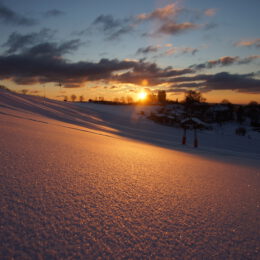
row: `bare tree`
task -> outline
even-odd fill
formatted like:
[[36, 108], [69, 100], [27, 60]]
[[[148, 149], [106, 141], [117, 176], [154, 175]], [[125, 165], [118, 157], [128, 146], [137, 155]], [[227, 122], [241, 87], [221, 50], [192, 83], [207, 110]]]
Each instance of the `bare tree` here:
[[133, 99], [132, 96], [128, 95], [127, 95], [126, 99], [128, 104], [129, 104], [133, 103]]
[[223, 99], [221, 102], [221, 104], [224, 104], [227, 105], [232, 103], [227, 99]]
[[77, 98], [78, 97], [74, 94], [72, 94], [71, 97], [72, 102], [75, 102]]
[[120, 98], [120, 102], [124, 104], [125, 102], [125, 97], [123, 96], [121, 97]]
[[199, 91], [191, 90], [187, 92], [185, 96], [185, 103], [188, 104], [201, 103], [206, 101], [206, 100]]
[[248, 105], [251, 106], [257, 106], [259, 104], [255, 101], [250, 101]]
[[82, 94], [79, 98], [80, 102], [83, 102], [84, 100], [84, 96]]
[[22, 94], [26, 95], [28, 93], [28, 89], [22, 89], [21, 92]]

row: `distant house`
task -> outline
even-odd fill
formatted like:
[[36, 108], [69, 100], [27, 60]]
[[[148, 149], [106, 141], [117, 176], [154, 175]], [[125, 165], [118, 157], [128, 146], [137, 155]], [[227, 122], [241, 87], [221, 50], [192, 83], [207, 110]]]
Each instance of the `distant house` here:
[[194, 117], [190, 118], [183, 119], [181, 122], [181, 126], [184, 128], [189, 129], [211, 129], [211, 127], [207, 124], [199, 119]]
[[209, 108], [206, 112], [204, 116], [205, 120], [208, 122], [221, 122], [230, 121], [234, 119], [234, 112], [232, 106], [231, 106], [228, 104], [217, 104], [210, 107]]

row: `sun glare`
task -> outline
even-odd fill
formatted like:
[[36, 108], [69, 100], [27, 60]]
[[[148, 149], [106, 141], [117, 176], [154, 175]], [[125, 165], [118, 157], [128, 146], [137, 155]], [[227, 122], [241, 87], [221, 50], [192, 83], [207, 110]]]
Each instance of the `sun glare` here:
[[147, 94], [146, 92], [140, 92], [138, 95], [139, 100], [144, 100], [146, 98]]

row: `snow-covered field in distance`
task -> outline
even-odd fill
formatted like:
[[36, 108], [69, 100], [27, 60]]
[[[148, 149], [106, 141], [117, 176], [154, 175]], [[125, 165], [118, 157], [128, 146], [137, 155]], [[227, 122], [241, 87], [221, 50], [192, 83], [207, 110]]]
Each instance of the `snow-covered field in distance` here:
[[260, 203], [259, 136], [254, 134], [251, 139], [235, 136], [231, 126], [216, 131], [199, 133], [199, 149], [192, 148], [192, 140], [189, 136], [187, 147], [181, 145], [182, 130], [158, 125], [142, 117], [139, 112], [145, 108], [123, 106], [117, 107], [88, 104], [74, 104], [15, 94], [0, 90], [0, 223], [1, 235], [0, 258], [26, 259], [43, 257], [49, 259], [110, 257], [115, 258], [134, 257], [139, 258], [214, 259], [257, 259], [259, 255], [259, 215]]

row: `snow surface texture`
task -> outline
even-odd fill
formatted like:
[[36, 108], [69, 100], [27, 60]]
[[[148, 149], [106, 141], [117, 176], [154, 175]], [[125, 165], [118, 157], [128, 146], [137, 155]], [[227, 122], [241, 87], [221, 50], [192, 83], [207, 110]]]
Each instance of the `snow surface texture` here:
[[[200, 147], [195, 150], [190, 142], [185, 149], [180, 144], [182, 134], [180, 130], [158, 125], [143, 118], [139, 113], [141, 108], [121, 107], [113, 107], [91, 104], [73, 104], [20, 95], [0, 90], [0, 227], [1, 241], [0, 259], [28, 259], [105, 258], [148, 258], [195, 259], [260, 259], [260, 230], [259, 226], [260, 196], [259, 185], [260, 181], [259, 142], [257, 135], [251, 139], [236, 136], [230, 133], [205, 132], [200, 134]], [[221, 137], [225, 138], [223, 143], [212, 141], [213, 147], [205, 141]]]

